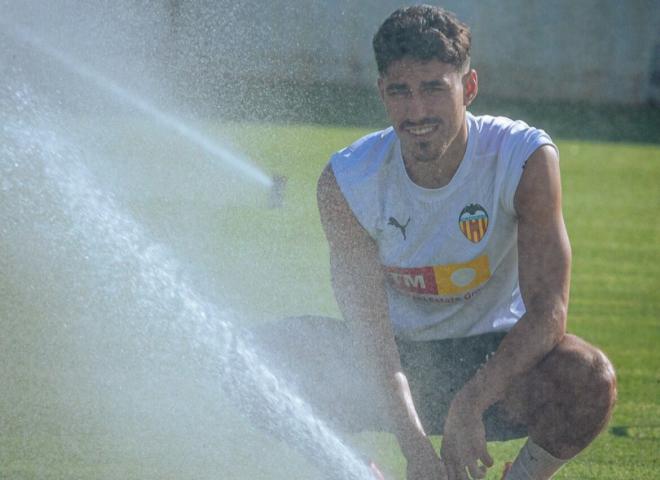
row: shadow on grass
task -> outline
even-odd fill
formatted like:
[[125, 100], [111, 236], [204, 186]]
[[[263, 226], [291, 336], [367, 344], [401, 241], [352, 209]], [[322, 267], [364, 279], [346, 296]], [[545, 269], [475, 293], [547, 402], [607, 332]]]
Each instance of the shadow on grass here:
[[[283, 82], [244, 82], [240, 91], [241, 102], [224, 102], [222, 117], [232, 120], [328, 124], [377, 128], [384, 128], [387, 124], [385, 113], [375, 88], [348, 85]], [[595, 105], [586, 103], [546, 101], [508, 100], [480, 96], [470, 110], [476, 114], [501, 115], [523, 120], [530, 124], [543, 129], [555, 138], [568, 139], [623, 142], [660, 143], [660, 108], [651, 106]]]

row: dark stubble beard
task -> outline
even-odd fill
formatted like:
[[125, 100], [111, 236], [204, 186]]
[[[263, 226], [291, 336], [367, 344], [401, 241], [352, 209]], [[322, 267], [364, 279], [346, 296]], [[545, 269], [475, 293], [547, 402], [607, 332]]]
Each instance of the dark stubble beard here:
[[413, 141], [411, 143], [412, 148], [408, 148], [412, 161], [423, 163], [430, 163], [439, 159], [444, 156], [448, 149], [449, 145], [447, 142], [443, 142], [439, 145], [426, 141], [417, 143]]

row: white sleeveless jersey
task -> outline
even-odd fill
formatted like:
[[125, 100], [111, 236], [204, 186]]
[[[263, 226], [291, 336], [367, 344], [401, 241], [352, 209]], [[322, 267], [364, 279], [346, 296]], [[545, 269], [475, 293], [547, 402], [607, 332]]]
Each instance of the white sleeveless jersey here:
[[439, 189], [422, 188], [409, 179], [403, 163], [400, 142], [392, 128], [370, 134], [332, 156], [330, 162], [338, 184], [356, 218], [377, 243], [381, 262], [386, 273], [390, 317], [397, 337], [416, 341], [463, 337], [495, 331], [508, 331], [525, 312], [518, 285], [517, 226], [514, 197], [526, 160], [542, 145], [555, 145], [545, 132], [503, 117], [473, 116], [468, 113], [466, 117], [468, 129], [468, 141], [465, 155], [450, 183]]

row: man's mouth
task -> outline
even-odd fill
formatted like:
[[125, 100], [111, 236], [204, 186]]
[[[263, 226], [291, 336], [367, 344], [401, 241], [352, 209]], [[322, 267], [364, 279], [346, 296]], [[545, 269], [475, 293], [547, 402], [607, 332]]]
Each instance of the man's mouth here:
[[408, 123], [404, 123], [402, 126], [402, 130], [414, 137], [424, 137], [436, 131], [439, 126], [439, 122], [429, 122], [421, 125], [412, 125]]
[[424, 126], [422, 127], [412, 127], [406, 128], [406, 131], [414, 136], [424, 136], [432, 132], [436, 129], [436, 126]]

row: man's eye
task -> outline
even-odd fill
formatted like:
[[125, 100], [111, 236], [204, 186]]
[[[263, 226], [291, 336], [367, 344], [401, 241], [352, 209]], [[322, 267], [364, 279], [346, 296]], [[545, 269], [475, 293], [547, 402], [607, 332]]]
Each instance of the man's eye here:
[[399, 97], [406, 96], [410, 95], [410, 90], [404, 89], [397, 89], [395, 90], [391, 90], [390, 93], [391, 96]]
[[427, 93], [436, 95], [441, 93], [445, 91], [444, 87], [440, 86], [430, 86], [425, 89]]

